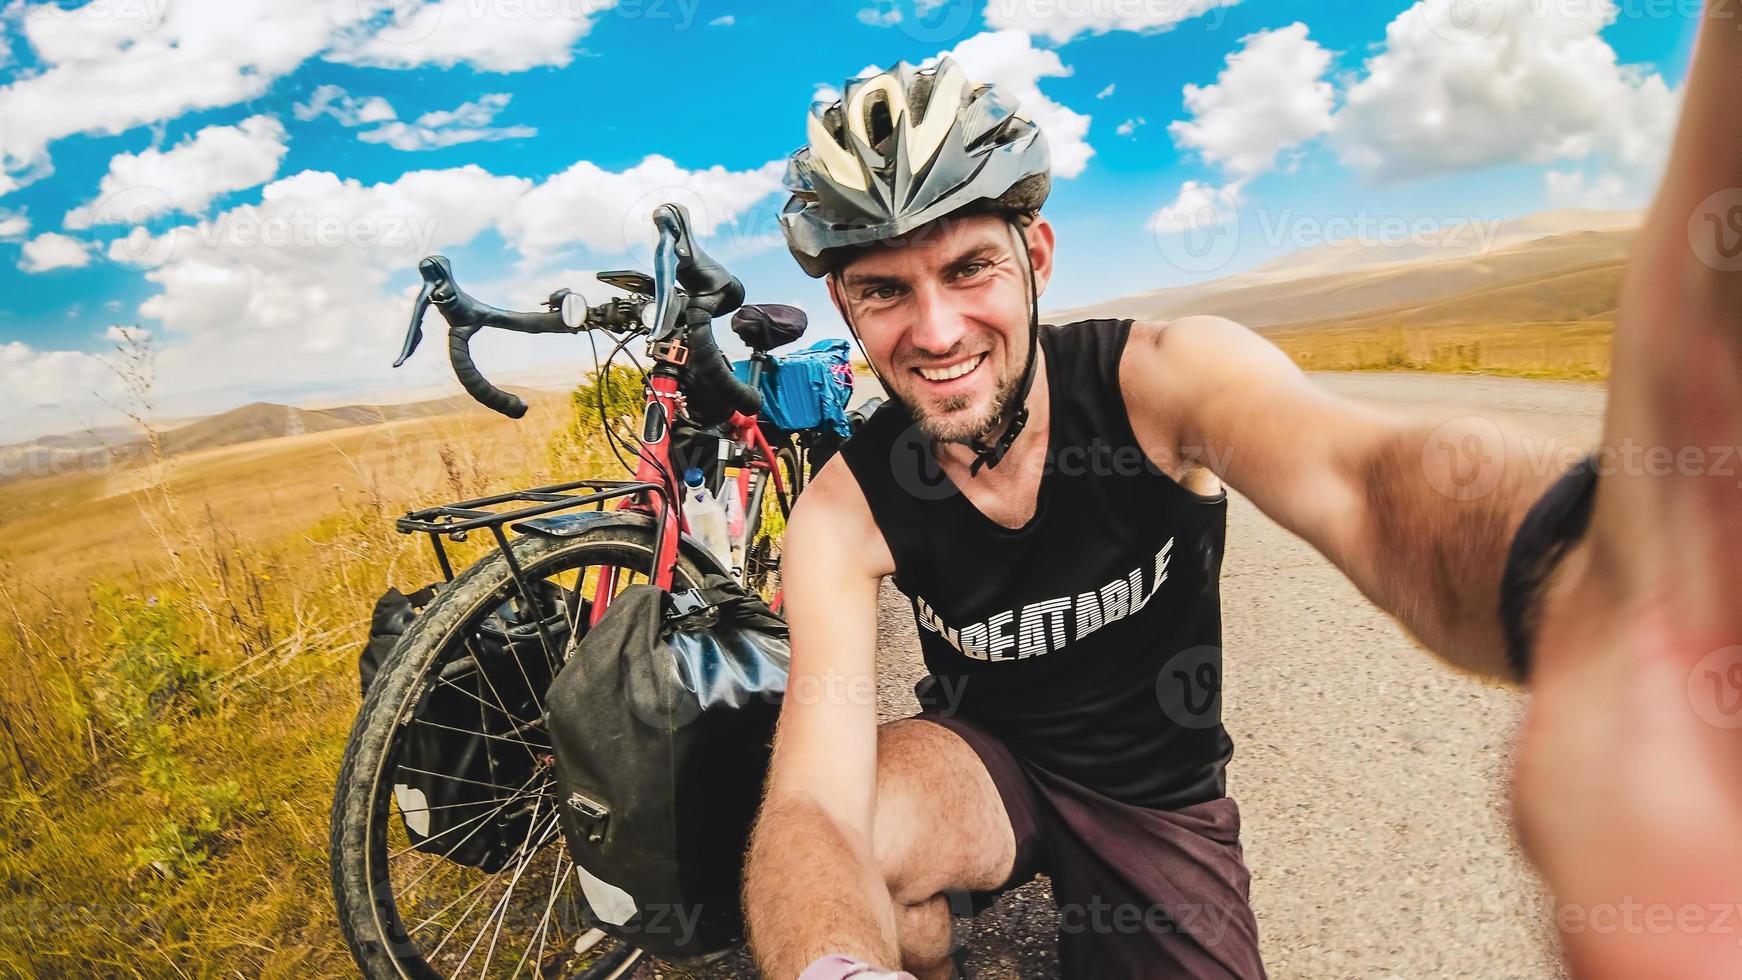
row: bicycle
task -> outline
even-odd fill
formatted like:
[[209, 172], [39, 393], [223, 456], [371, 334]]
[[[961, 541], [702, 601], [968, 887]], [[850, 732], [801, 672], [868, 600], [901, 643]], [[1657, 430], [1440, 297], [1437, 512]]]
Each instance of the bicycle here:
[[[458, 287], [448, 259], [432, 255], [419, 264], [423, 281], [397, 367], [418, 347], [426, 308], [436, 306], [450, 326], [449, 353], [456, 376], [475, 400], [511, 418], [525, 415], [526, 403], [486, 380], [470, 358], [469, 340], [486, 326], [527, 333], [604, 331], [618, 338], [598, 377], [639, 336], [652, 360], [640, 430], [632, 441], [605, 425], [613, 451], [632, 447], [637, 458], [633, 480], [579, 480], [411, 511], [395, 523], [401, 533], [428, 535], [445, 582], [389, 654], [370, 684], [342, 760], [332, 813], [330, 852], [334, 894], [344, 935], [360, 968], [368, 977], [573, 976], [599, 980], [628, 973], [642, 953], [587, 926], [583, 870], [573, 866], [558, 830], [552, 753], [543, 715], [543, 691], [577, 641], [630, 583], [649, 581], [685, 602], [709, 574], [735, 574], [779, 605], [779, 539], [763, 526], [787, 514], [805, 479], [802, 440], [759, 424], [758, 376], [768, 352], [754, 347], [749, 384], [733, 375], [712, 334], [712, 320], [742, 306], [743, 285], [696, 245], [683, 208], [668, 204], [655, 209], [654, 273], [608, 272], [597, 278], [630, 294], [592, 306], [572, 290], [557, 290], [541, 312], [513, 312], [481, 304]], [[742, 536], [746, 569], [732, 570], [685, 533], [680, 477], [670, 455], [673, 424], [684, 414], [722, 420], [726, 463], [735, 465], [746, 516]], [[497, 549], [456, 574], [444, 543], [481, 530], [491, 533]], [[444, 773], [426, 761], [443, 738], [465, 746], [465, 761]], [[468, 713], [464, 726], [432, 720], [438, 700], [444, 711]]]

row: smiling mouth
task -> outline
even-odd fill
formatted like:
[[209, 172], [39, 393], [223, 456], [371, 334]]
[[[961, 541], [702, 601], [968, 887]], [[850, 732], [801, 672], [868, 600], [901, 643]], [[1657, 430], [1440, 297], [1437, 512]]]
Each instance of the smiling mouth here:
[[982, 353], [952, 364], [933, 368], [914, 368], [913, 371], [928, 382], [941, 383], [952, 381], [975, 372], [989, 355]]

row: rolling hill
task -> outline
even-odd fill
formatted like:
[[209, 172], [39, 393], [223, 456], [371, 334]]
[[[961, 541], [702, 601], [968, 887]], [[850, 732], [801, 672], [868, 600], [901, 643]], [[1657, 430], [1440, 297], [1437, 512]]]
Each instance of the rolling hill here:
[[1629, 231], [1582, 231], [1546, 237], [1486, 254], [1430, 261], [1391, 264], [1345, 272], [1278, 280], [1267, 274], [1248, 273], [1203, 284], [1151, 291], [1048, 315], [1054, 323], [1093, 317], [1173, 318], [1197, 313], [1226, 316], [1257, 329], [1347, 318], [1408, 305], [1419, 305], [1509, 283], [1519, 283], [1578, 268], [1623, 264], [1633, 234]]
[[[307, 409], [261, 401], [205, 418], [166, 425], [158, 430], [159, 446], [165, 455], [176, 455], [270, 439], [332, 431], [401, 420], [486, 411], [464, 395], [393, 405], [354, 404], [320, 409]], [[0, 483], [35, 476], [45, 476], [143, 458], [149, 455], [149, 444], [136, 425], [102, 427], [72, 434], [48, 436], [12, 446], [0, 447]], [[550, 393], [510, 386], [506, 389], [530, 400]]]

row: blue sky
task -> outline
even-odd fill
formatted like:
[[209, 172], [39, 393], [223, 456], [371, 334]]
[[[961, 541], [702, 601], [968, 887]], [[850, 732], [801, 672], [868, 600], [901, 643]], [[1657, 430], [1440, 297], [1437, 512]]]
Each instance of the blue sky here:
[[[643, 0], [112, 0], [52, 5], [11, 2], [0, 14], [0, 442], [112, 420], [121, 393], [107, 367], [118, 325], [144, 329], [157, 352], [156, 410], [172, 415], [217, 411], [256, 399], [292, 401], [409, 395], [447, 381], [438, 349], [390, 374], [419, 253], [443, 250], [463, 283], [487, 301], [526, 309], [559, 284], [583, 287], [590, 271], [646, 265], [641, 228], [652, 202], [680, 199], [701, 215], [709, 246], [747, 282], [751, 301], [797, 302], [813, 314], [815, 335], [845, 335], [820, 286], [799, 272], [778, 242], [779, 164], [802, 139], [806, 103], [867, 66], [953, 54], [972, 77], [1012, 88], [1048, 133], [1060, 171], [1047, 212], [1060, 231], [1059, 270], [1043, 306], [1053, 308], [1229, 274], [1315, 241], [1332, 218], [1351, 228], [1452, 226], [1560, 207], [1636, 208], [1647, 201], [1671, 133], [1697, 0], [1433, 0], [1353, 4], [1241, 0], [854, 0], [837, 3]], [[572, 337], [481, 340], [485, 369], [510, 374], [582, 358]], [[1220, 235], [1208, 256], [1179, 246], [1203, 234]]]

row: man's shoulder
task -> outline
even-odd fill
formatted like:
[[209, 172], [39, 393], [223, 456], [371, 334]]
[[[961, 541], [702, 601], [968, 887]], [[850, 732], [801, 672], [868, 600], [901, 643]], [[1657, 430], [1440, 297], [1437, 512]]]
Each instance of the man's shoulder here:
[[806, 486], [794, 505], [787, 529], [788, 535], [810, 540], [827, 542], [830, 548], [839, 549], [843, 560], [868, 561], [866, 572], [889, 575], [893, 570], [888, 547], [873, 516], [865, 493], [842, 453], [837, 453], [818, 472]]

